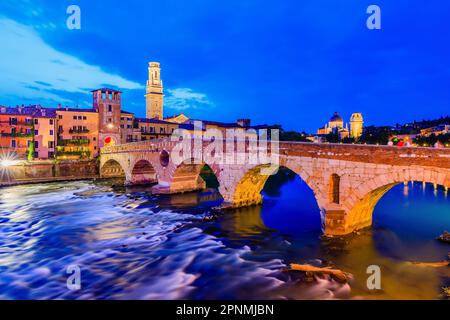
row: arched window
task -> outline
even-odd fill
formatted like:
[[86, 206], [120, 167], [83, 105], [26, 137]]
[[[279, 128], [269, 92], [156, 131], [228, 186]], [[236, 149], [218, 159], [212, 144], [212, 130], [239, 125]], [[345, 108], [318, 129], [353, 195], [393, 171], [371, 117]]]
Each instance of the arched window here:
[[340, 204], [340, 197], [339, 193], [340, 187], [340, 179], [339, 175], [335, 174], [332, 174], [330, 178], [329, 189], [329, 199], [330, 203]]

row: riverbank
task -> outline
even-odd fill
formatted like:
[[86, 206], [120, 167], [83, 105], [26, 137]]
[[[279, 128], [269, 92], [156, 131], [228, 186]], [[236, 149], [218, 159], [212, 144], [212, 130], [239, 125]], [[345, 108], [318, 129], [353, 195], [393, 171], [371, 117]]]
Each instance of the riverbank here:
[[99, 172], [97, 160], [65, 160], [59, 161], [43, 160], [41, 161], [25, 161], [12, 165], [0, 168], [0, 187], [27, 184], [64, 181], [87, 180], [95, 179], [99, 177]]

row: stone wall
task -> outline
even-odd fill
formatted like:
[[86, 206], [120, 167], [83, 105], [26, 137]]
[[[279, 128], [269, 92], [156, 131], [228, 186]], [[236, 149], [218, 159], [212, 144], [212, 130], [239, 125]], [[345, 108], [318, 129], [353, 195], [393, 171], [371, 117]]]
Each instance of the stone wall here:
[[85, 179], [96, 178], [99, 176], [98, 171], [98, 165], [96, 160], [88, 160], [84, 161], [76, 160], [70, 161], [72, 160], [59, 161], [57, 162], [48, 160], [46, 161], [40, 161], [24, 162], [20, 164], [4, 168], [1, 168], [2, 175], [0, 177], [0, 186], [8, 185], [23, 184], [37, 182], [57, 181], [64, 180]]

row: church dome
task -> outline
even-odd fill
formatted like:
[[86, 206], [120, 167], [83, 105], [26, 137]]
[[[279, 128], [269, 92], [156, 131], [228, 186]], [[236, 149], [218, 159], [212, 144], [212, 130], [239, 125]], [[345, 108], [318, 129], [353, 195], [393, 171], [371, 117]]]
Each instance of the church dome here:
[[343, 122], [343, 121], [342, 117], [337, 113], [339, 112], [335, 112], [333, 116], [331, 117], [330, 122]]

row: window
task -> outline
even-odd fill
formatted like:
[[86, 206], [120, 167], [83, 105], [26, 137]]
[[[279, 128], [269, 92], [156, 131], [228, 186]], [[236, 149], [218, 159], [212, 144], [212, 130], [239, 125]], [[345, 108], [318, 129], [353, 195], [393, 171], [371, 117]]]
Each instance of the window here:
[[112, 105], [108, 105], [108, 112], [112, 112]]
[[87, 117], [85, 116], [83, 116], [83, 120], [87, 120]]
[[26, 129], [26, 133], [27, 135], [31, 135], [32, 133], [32, 129]]
[[39, 142], [37, 141], [36, 140], [34, 145], [36, 150], [37, 149], [39, 148]]
[[49, 151], [48, 154], [48, 158], [54, 158], [54, 152]]
[[15, 128], [11, 128], [11, 134], [13, 135], [17, 133], [17, 129]]
[[59, 119], [63, 119], [63, 116], [61, 115], [58, 116]]
[[112, 123], [112, 119], [110, 118], [108, 118], [108, 122], [111, 123]]
[[73, 116], [73, 120], [77, 120], [77, 116]]
[[53, 119], [49, 119], [49, 124], [52, 125], [54, 124], [54, 120]]
[[49, 133], [51, 137], [52, 136], [54, 135], [54, 131], [52, 130], [51, 129]]
[[84, 118], [82, 116], [78, 116], [78, 120], [82, 120]]
[[36, 125], [38, 124], [38, 119], [34, 119], [35, 126]]
[[38, 134], [39, 136], [39, 131], [37, 130], [36, 129], [34, 133], [36, 137]]
[[96, 141], [96, 137], [93, 137], [93, 141]]
[[11, 146], [12, 148], [16, 148], [16, 140], [11, 140]]
[[54, 147], [54, 141], [49, 141], [48, 144], [48, 148], [53, 149]]

